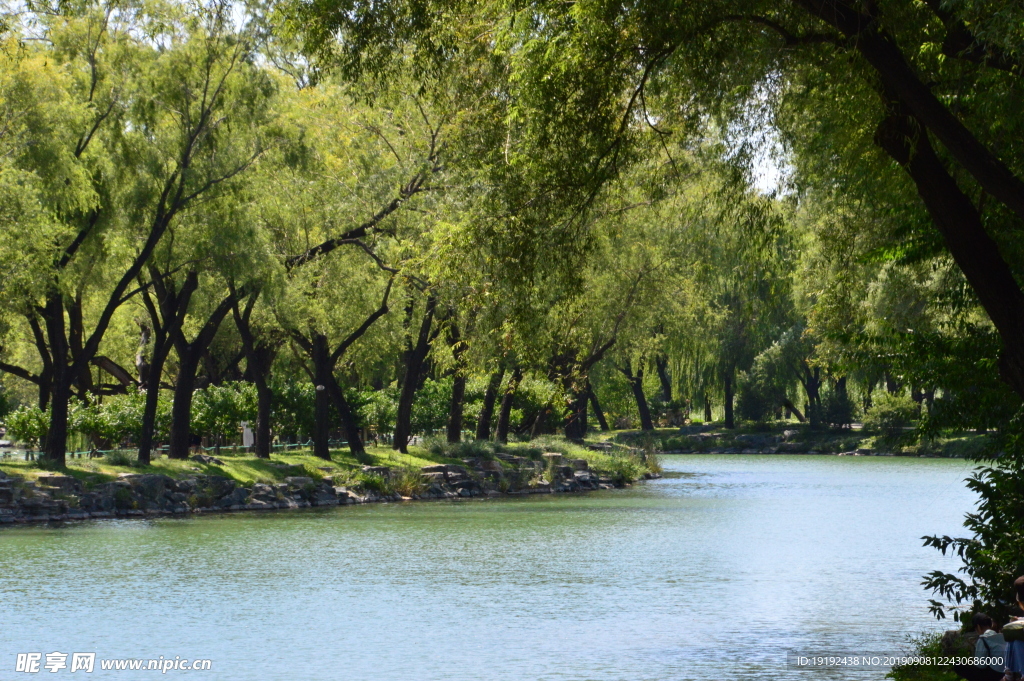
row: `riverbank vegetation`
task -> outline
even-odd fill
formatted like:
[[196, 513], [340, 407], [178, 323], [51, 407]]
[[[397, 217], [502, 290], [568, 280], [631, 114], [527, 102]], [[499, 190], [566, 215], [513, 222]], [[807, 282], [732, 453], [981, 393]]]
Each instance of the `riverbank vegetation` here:
[[711, 423], [730, 431], [755, 423], [766, 433], [796, 429], [795, 445], [824, 433], [839, 448], [863, 446], [852, 424], [862, 423], [874, 449], [930, 452], [959, 447], [985, 463], [970, 483], [982, 499], [966, 538], [932, 537], [927, 542], [966, 559], [965, 573], [930, 575], [937, 615], [950, 605], [1004, 616], [1012, 606], [1009, 580], [1024, 571], [1020, 478], [1024, 459], [1018, 414], [1024, 394], [1024, 297], [1020, 287], [1024, 198], [1017, 11], [980, 4], [707, 0], [681, 6], [541, 3], [523, 7], [483, 0], [212, 3], [86, 0], [5, 4], [0, 21], [0, 405], [8, 438], [41, 452], [47, 468], [75, 470], [74, 452], [129, 450], [138, 467], [183, 466], [201, 445], [214, 452], [251, 434], [253, 458], [289, 463], [286, 444], [307, 443], [318, 460], [333, 463], [332, 441], [360, 464], [376, 463], [379, 442], [412, 456], [415, 437], [508, 444], [558, 433], [576, 443], [595, 430], [672, 428]]

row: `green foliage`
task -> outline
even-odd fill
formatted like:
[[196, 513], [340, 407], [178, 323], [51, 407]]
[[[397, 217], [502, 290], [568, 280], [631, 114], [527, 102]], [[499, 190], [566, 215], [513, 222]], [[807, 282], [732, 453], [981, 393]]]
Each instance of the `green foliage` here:
[[[950, 665], [927, 664], [908, 664], [893, 667], [885, 678], [897, 681], [957, 681], [960, 677], [954, 673]], [[966, 645], [961, 645], [959, 649], [952, 650], [942, 647], [943, 633], [933, 633], [911, 639], [912, 650], [907, 652], [907, 656], [934, 659], [950, 656], [972, 656], [974, 651], [968, 649]]]
[[821, 399], [821, 421], [831, 427], [836, 428], [847, 428], [852, 424], [855, 418], [856, 406], [847, 391], [833, 388], [824, 392]]
[[15, 441], [24, 443], [37, 448], [45, 437], [49, 426], [49, 415], [47, 411], [43, 411], [35, 407], [22, 407], [6, 415], [4, 422], [9, 437]]
[[894, 447], [911, 443], [916, 439], [916, 434], [908, 429], [919, 416], [920, 409], [919, 405], [906, 395], [880, 392], [873, 399], [873, 405], [864, 416], [864, 428], [878, 434], [880, 443], [886, 446]]
[[361, 414], [364, 422], [378, 433], [384, 433], [393, 430], [397, 414], [398, 391], [394, 386], [378, 390], [362, 391], [361, 396]]
[[764, 422], [770, 419], [778, 405], [771, 391], [767, 389], [763, 382], [758, 381], [748, 373], [741, 372], [739, 376], [738, 389], [736, 395], [736, 413], [743, 420], [758, 422]]
[[[89, 438], [98, 448], [103, 449], [131, 443], [137, 443], [141, 436], [146, 394], [131, 386], [125, 394], [105, 397], [102, 402], [96, 401], [89, 403], [78, 401], [73, 404], [69, 418], [69, 425], [72, 430]], [[166, 439], [169, 430], [171, 404], [167, 394], [160, 394], [158, 402], [154, 432], [154, 436], [157, 440]]]
[[314, 386], [307, 382], [277, 380], [272, 386], [274, 397], [272, 413], [272, 429], [283, 438], [296, 438], [300, 440], [305, 440], [312, 435], [314, 425], [313, 416], [314, 412], [315, 390]]
[[240, 439], [240, 423], [244, 421], [254, 425], [256, 418], [256, 390], [252, 383], [236, 382], [219, 385], [212, 385], [194, 392], [191, 425], [192, 432], [215, 439], [218, 443]]
[[137, 459], [130, 452], [123, 450], [113, 450], [105, 454], [103, 458], [106, 463], [115, 466], [133, 466], [137, 463]]
[[1001, 622], [1018, 613], [1013, 581], [1024, 573], [1024, 517], [1020, 512], [1024, 499], [1024, 422], [1019, 415], [1004, 430], [989, 441], [990, 447], [978, 458], [986, 463], [976, 469], [966, 483], [979, 496], [977, 510], [966, 516], [964, 526], [970, 535], [965, 537], [935, 536], [925, 538], [925, 545], [960, 558], [964, 563], [958, 574], [933, 571], [927, 577], [925, 586], [943, 600], [932, 600], [932, 613], [941, 618], [951, 606], [962, 621], [966, 622], [973, 612], [985, 612]]
[[446, 427], [450, 406], [452, 386], [452, 377], [436, 379], [427, 379], [417, 393], [412, 412], [412, 427], [415, 432], [430, 432], [444, 429]]
[[368, 474], [361, 474], [356, 477], [357, 484], [367, 491], [371, 491], [382, 496], [389, 496], [397, 493], [402, 496], [409, 497], [423, 493], [429, 486], [427, 479], [417, 468], [401, 467], [392, 470], [390, 475]]

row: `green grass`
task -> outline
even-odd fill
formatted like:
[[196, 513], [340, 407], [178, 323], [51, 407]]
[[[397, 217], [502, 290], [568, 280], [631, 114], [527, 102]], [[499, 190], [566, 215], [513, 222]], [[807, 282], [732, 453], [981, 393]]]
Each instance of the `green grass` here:
[[[68, 459], [66, 468], [45, 469], [36, 462], [11, 459], [0, 461], [0, 471], [32, 480], [55, 471], [78, 478], [89, 485], [113, 480], [122, 473], [162, 474], [178, 479], [201, 475], [219, 475], [231, 478], [244, 485], [248, 486], [256, 482], [273, 483], [290, 476], [307, 476], [319, 479], [327, 475], [352, 476], [365, 464], [355, 458], [348, 449], [331, 450], [331, 462], [314, 456], [310, 450], [297, 450], [282, 454], [273, 454], [270, 459], [259, 459], [248, 453], [231, 454], [224, 450], [217, 458], [224, 464], [205, 464], [191, 460], [176, 460], [163, 457], [155, 459], [149, 466], [116, 465], [103, 459]], [[462, 463], [457, 460], [434, 454], [421, 447], [410, 447], [409, 454], [402, 454], [385, 447], [369, 446], [365, 461], [371, 465], [398, 468], [417, 468], [438, 463]]]

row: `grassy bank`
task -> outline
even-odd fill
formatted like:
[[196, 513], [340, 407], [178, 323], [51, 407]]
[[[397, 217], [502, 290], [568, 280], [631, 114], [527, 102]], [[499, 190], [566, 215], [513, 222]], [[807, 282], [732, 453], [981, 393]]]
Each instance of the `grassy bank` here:
[[313, 456], [310, 449], [273, 454], [270, 459], [259, 459], [249, 453], [224, 450], [213, 457], [217, 462], [204, 462], [193, 459], [179, 460], [161, 456], [146, 466], [136, 466], [127, 453], [121, 452], [94, 459], [68, 459], [66, 467], [49, 467], [38, 461], [26, 461], [16, 458], [0, 460], [0, 472], [30, 480], [57, 472], [75, 477], [90, 486], [117, 479], [120, 474], [161, 474], [180, 480], [204, 474], [227, 477], [246, 487], [255, 483], [274, 484], [292, 476], [307, 476], [318, 480], [330, 476], [336, 484], [379, 484], [373, 473], [363, 473], [363, 466], [385, 466], [395, 470], [416, 472], [425, 466], [440, 464], [462, 464], [468, 459], [497, 460], [499, 453], [542, 461], [544, 452], [557, 452], [570, 459], [585, 459], [592, 470], [626, 485], [650, 473], [660, 472], [656, 457], [615, 445], [608, 451], [595, 451], [556, 437], [547, 437], [528, 443], [499, 444], [487, 442], [466, 442], [452, 445], [438, 441], [428, 441], [422, 446], [412, 446], [406, 455], [385, 446], [367, 446], [367, 455], [357, 460], [347, 448], [331, 450], [331, 461]]
[[860, 452], [904, 456], [927, 456], [969, 458], [980, 455], [990, 444], [990, 435], [970, 432], [945, 434], [926, 440], [918, 440], [911, 430], [907, 430], [905, 439], [895, 442], [872, 432], [860, 429], [842, 429], [812, 428], [808, 425], [790, 422], [777, 422], [768, 424], [745, 424], [733, 429], [726, 429], [719, 423], [678, 428], [663, 428], [648, 432], [634, 431], [618, 431], [604, 435], [612, 441], [635, 447], [649, 447], [661, 452], [702, 453], [810, 453], [833, 454]]

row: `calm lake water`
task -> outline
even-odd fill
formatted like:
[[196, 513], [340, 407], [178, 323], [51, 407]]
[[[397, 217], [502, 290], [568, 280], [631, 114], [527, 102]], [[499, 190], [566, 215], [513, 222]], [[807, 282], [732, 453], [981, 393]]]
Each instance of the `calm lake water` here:
[[[666, 478], [626, 489], [581, 495], [381, 505], [146, 521], [94, 521], [57, 527], [23, 527], [0, 530], [0, 679], [34, 677], [14, 673], [16, 652], [94, 652], [101, 658], [212, 658], [212, 672], [169, 671], [164, 678], [284, 681], [331, 679], [665, 680], [883, 678], [884, 672], [819, 672], [786, 668], [786, 652], [891, 654], [906, 649], [906, 635], [946, 627], [930, 618], [920, 576], [933, 569], [954, 569], [957, 564], [920, 544], [924, 534], [958, 534], [974, 500], [962, 483], [972, 464], [953, 460], [794, 456], [665, 456]], [[159, 672], [101, 672], [40, 672], [41, 678], [156, 678]]]

